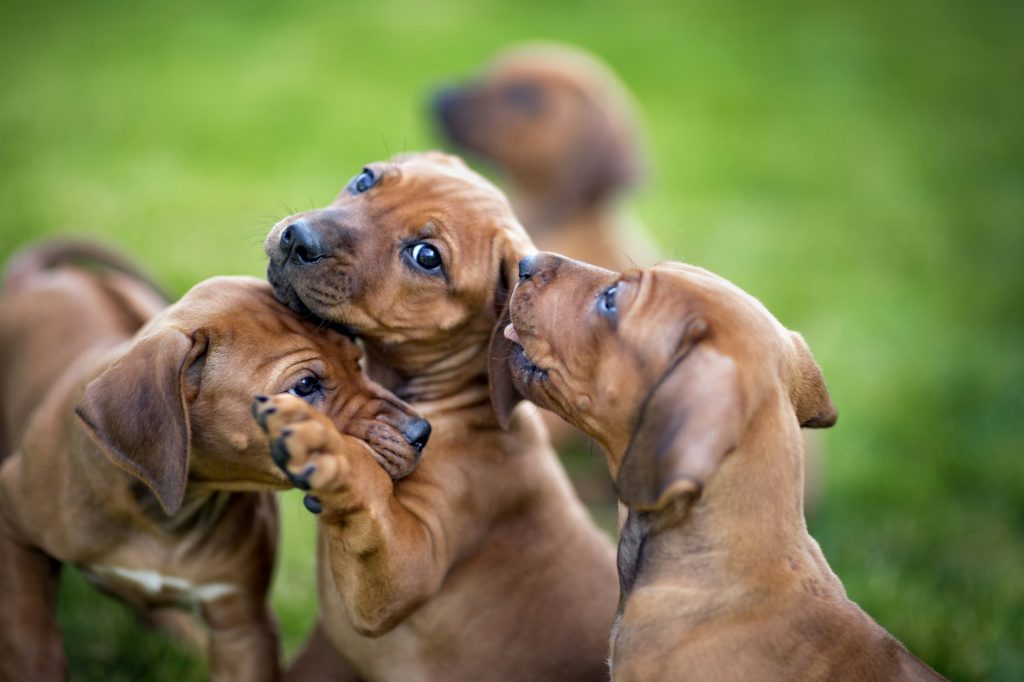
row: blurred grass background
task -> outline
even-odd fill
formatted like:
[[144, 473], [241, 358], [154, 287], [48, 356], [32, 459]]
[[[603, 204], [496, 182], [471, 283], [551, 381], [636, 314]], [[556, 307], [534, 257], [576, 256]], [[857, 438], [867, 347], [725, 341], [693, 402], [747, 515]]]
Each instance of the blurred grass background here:
[[[419, 3], [133, 1], [4, 3], [0, 17], [0, 258], [31, 238], [71, 232], [103, 236], [136, 255], [177, 294], [208, 275], [263, 272], [262, 237], [275, 220], [294, 209], [325, 205], [365, 161], [438, 145], [423, 111], [427, 91], [445, 78], [468, 75], [498, 49], [521, 40], [558, 39], [587, 47], [609, 62], [633, 90], [647, 118], [655, 173], [631, 206], [674, 256], [714, 269], [760, 297], [785, 324], [804, 333], [823, 369], [842, 419], [826, 436], [825, 491], [810, 527], [853, 598], [927, 662], [954, 679], [1024, 680], [1024, 86], [1024, 3], [905, 0], [725, 2], [455, 2], [426, 9]], [[132, 615], [69, 572], [60, 604], [75, 680], [185, 680], [205, 677], [201, 658], [140, 627]], [[315, 611], [311, 520], [294, 494], [283, 496], [285, 536], [274, 596], [289, 653], [296, 650]]]

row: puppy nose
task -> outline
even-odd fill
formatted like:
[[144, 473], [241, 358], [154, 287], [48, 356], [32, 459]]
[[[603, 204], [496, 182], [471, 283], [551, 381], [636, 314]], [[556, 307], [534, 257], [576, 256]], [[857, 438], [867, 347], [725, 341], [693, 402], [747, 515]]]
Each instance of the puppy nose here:
[[534, 274], [535, 256], [531, 255], [520, 260], [518, 264], [518, 271], [520, 280], [528, 279]]
[[291, 260], [297, 264], [302, 265], [315, 263], [324, 257], [324, 248], [317, 232], [306, 220], [298, 220], [285, 228], [280, 237], [279, 246], [282, 252]]
[[411, 421], [403, 428], [403, 434], [409, 444], [413, 446], [418, 450], [422, 450], [427, 443], [431, 432], [431, 425], [427, 420], [418, 418]]
[[452, 115], [454, 107], [460, 96], [460, 89], [456, 87], [448, 86], [438, 88], [434, 91], [430, 99], [431, 107], [437, 116], [447, 123]]

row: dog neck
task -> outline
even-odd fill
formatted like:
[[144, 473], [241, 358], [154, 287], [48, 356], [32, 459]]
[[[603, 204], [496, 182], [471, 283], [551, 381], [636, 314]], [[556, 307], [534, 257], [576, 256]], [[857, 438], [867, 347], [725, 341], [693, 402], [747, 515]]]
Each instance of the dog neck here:
[[815, 590], [844, 595], [843, 588], [829, 568], [816, 542], [808, 534], [803, 514], [803, 442], [790, 406], [777, 405], [762, 411], [739, 447], [727, 455], [718, 471], [697, 499], [679, 498], [657, 513], [631, 510], [621, 532], [619, 558], [621, 587], [620, 612], [634, 589], [665, 589], [667, 594], [685, 595], [683, 609], [695, 625], [713, 613], [756, 607], [757, 602], [790, 589]]
[[398, 397], [422, 410], [424, 406], [432, 406], [431, 412], [461, 411], [472, 408], [485, 408], [487, 412], [493, 413], [490, 403], [487, 372], [487, 346], [490, 335], [468, 329], [451, 334], [443, 343], [425, 341], [410, 341], [393, 344], [383, 344], [364, 338], [367, 374]]
[[589, 233], [595, 230], [599, 232], [611, 229], [611, 224], [607, 217], [614, 214], [614, 205], [613, 196], [605, 194], [596, 197], [588, 196], [567, 196], [560, 194], [545, 194], [532, 191], [517, 191], [513, 191], [516, 214], [536, 239], [542, 238], [545, 234], [575, 229], [583, 229]]
[[190, 533], [201, 534], [203, 530], [208, 530], [220, 522], [232, 498], [243, 493], [224, 491], [191, 485], [187, 488], [181, 509], [170, 518], [160, 507], [154, 495], [139, 481], [133, 481], [131, 491], [140, 512], [169, 534], [181, 535]]

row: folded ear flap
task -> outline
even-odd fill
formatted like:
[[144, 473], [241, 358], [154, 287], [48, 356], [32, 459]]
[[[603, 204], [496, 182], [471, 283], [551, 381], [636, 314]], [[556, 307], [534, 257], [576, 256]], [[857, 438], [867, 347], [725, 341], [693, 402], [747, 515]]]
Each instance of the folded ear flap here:
[[187, 485], [189, 452], [191, 437], [186, 393], [187, 371], [206, 350], [206, 339], [199, 335], [191, 337], [176, 329], [166, 328], [139, 338], [129, 350], [102, 374], [88, 384], [76, 411], [94, 442], [115, 465], [137, 477], [150, 488], [167, 514], [172, 515], [180, 509]]
[[681, 353], [652, 390], [641, 410], [632, 438], [618, 470], [615, 484], [619, 497], [628, 507], [642, 511], [658, 511], [679, 495], [699, 494], [717, 470], [724, 457], [738, 445], [745, 425], [744, 404], [737, 367], [733, 359], [705, 345], [696, 345]]
[[497, 322], [492, 332], [488, 352], [488, 368], [490, 397], [501, 429], [507, 429], [512, 411], [523, 398], [514, 384], [509, 362], [515, 350], [515, 344], [504, 336], [504, 329], [510, 322], [509, 309], [508, 305], [514, 287], [518, 281], [518, 262], [529, 254], [526, 250], [513, 249], [510, 245], [500, 257], [500, 272], [494, 296], [494, 305]]
[[816, 363], [805, 341], [799, 333], [790, 332], [796, 351], [796, 369], [791, 390], [791, 398], [801, 427], [814, 428], [825, 428], [833, 426], [837, 420], [837, 412], [832, 402], [825, 384], [822, 372]]

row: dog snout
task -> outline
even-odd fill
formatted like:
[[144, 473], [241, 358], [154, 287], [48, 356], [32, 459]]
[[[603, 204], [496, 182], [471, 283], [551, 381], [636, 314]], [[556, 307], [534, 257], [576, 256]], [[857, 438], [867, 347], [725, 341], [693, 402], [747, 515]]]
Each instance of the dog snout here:
[[321, 238], [316, 229], [305, 220], [298, 220], [288, 225], [282, 232], [279, 242], [279, 248], [286, 258], [298, 265], [307, 265], [315, 263], [322, 259], [325, 254], [324, 246]]
[[449, 85], [437, 88], [430, 97], [430, 105], [432, 110], [439, 119], [446, 124], [450, 124], [454, 118], [459, 104], [462, 98], [462, 89], [458, 87]]
[[402, 430], [403, 436], [406, 438], [407, 442], [418, 450], [422, 450], [426, 445], [429, 439], [431, 432], [431, 425], [427, 420], [420, 418], [416, 418], [409, 421]]
[[467, 117], [471, 112], [472, 107], [467, 107], [468, 94], [466, 88], [455, 86], [443, 86], [435, 90], [430, 97], [429, 106], [440, 133], [451, 142], [458, 146], [468, 143], [467, 136], [471, 122]]
[[544, 279], [546, 275], [554, 273], [562, 264], [568, 260], [564, 257], [557, 254], [545, 252], [539, 252], [526, 257], [519, 261], [518, 270], [520, 280], [540, 279]]

